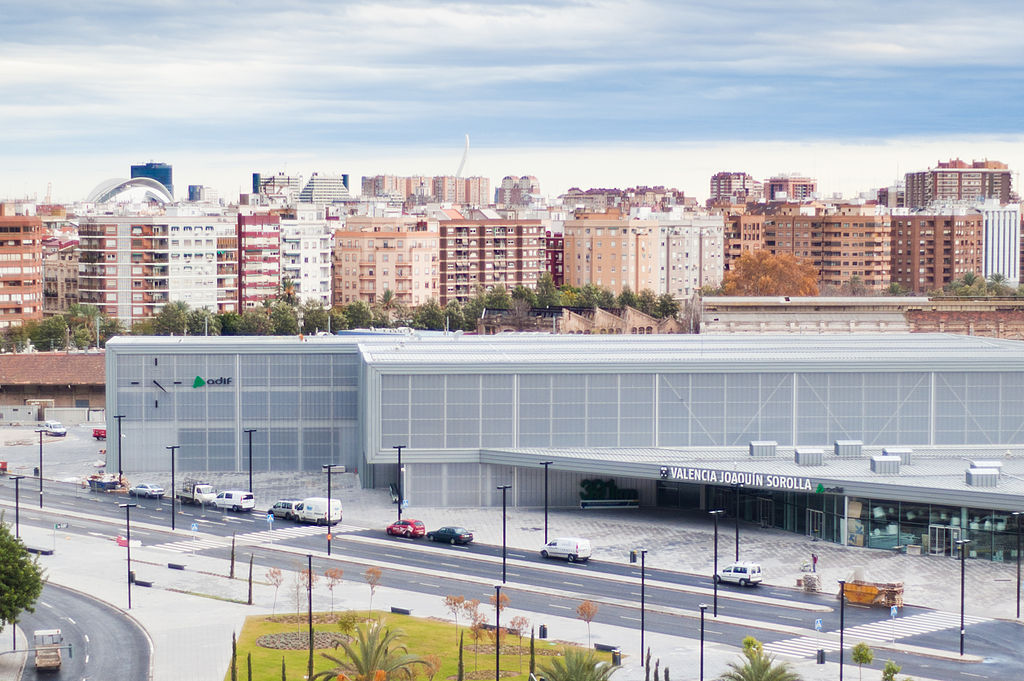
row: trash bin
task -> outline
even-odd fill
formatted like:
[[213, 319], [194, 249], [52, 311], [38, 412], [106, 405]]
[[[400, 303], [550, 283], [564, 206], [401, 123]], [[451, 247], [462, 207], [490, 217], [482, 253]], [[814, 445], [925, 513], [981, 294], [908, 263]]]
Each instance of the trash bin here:
[[129, 582], [131, 583], [135, 583], [136, 579], [135, 572], [130, 570], [129, 575]]
[[38, 467], [34, 467], [33, 470], [33, 476], [35, 477], [39, 477], [39, 469]]
[[817, 649], [817, 664], [825, 664], [825, 649]]
[[611, 655], [612, 659], [611, 661], [613, 666], [621, 666], [622, 662], [621, 651], [617, 649], [612, 651]]
[[544, 623], [539, 626], [538, 637], [541, 639], [547, 639], [548, 631], [547, 627]]

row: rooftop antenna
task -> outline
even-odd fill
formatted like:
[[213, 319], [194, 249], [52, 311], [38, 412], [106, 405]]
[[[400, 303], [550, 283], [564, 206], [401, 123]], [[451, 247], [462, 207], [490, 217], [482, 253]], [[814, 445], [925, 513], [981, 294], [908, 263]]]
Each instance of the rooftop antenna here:
[[465, 136], [465, 145], [464, 152], [457, 171], [455, 175], [456, 178], [461, 178], [463, 170], [468, 157], [469, 150], [470, 144], [469, 136], [467, 133]]

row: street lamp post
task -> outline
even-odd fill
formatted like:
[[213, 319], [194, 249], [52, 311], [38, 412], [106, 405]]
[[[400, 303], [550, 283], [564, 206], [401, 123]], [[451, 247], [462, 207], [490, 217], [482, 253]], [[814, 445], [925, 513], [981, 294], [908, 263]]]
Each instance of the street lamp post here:
[[399, 522], [401, 520], [403, 501], [403, 483], [402, 454], [402, 449], [406, 447], [404, 445], [393, 446], [397, 451], [398, 477], [397, 487], [398, 495], [398, 507], [397, 518]]
[[331, 476], [333, 468], [341, 466], [339, 464], [326, 464], [321, 467], [327, 474], [327, 516], [326, 520], [327, 530], [327, 554], [331, 556], [331, 544], [332, 538], [331, 523], [332, 519], [331, 486]]
[[20, 491], [19, 486], [20, 480], [26, 476], [16, 475], [11, 477], [15, 484], [15, 518], [16, 538], [20, 538]]
[[502, 492], [502, 584], [506, 582], [507, 539], [506, 528], [506, 521], [507, 501], [506, 494], [508, 489], [511, 488], [511, 484], [503, 484], [495, 487]]
[[253, 469], [252, 446], [252, 435], [257, 429], [245, 429], [244, 432], [248, 434], [248, 480], [249, 486], [248, 491], [253, 494]]
[[705, 603], [699, 604], [700, 614], [700, 647], [699, 680], [704, 681], [704, 652], [705, 630], [705, 612], [709, 606]]
[[965, 559], [966, 555], [965, 548], [972, 540], [958, 539], [956, 542], [960, 555], [961, 568], [960, 591], [960, 655], [964, 656], [965, 640]]
[[496, 681], [500, 681], [500, 640], [501, 630], [500, 628], [501, 596], [500, 592], [501, 588], [501, 584], [495, 584], [495, 589], [496, 593], [495, 602], [496, 615], [495, 634], [496, 648], [495, 677]]
[[717, 509], [708, 512], [714, 517], [714, 565], [712, 578], [713, 584], [713, 616], [717, 617], [717, 610], [718, 572], [718, 522], [719, 516], [723, 514], [725, 510]]
[[630, 552], [630, 562], [635, 564], [638, 553], [640, 557], [641, 569], [641, 604], [640, 635], [641, 653], [640, 658], [643, 667], [643, 655], [645, 643], [645, 558], [647, 551], [646, 549], [637, 549]]
[[138, 506], [134, 503], [125, 503], [118, 506], [124, 508], [126, 513], [126, 537], [127, 559], [127, 609], [131, 610], [131, 551], [130, 528], [130, 508]]
[[113, 417], [117, 422], [117, 441], [118, 463], [118, 470], [119, 482], [123, 474], [122, 457], [121, 453], [122, 449], [122, 420], [126, 416], [122, 414], [120, 415], [114, 415]]
[[844, 640], [845, 618], [845, 580], [838, 580], [840, 587], [840, 636], [839, 659], [839, 681], [843, 681], [844, 655]]
[[741, 488], [743, 487], [743, 483], [735, 483], [736, 497], [735, 535], [735, 561], [739, 562], [740, 530], [741, 494]]
[[175, 530], [176, 519], [175, 504], [176, 500], [175, 477], [175, 458], [176, 450], [181, 447], [178, 445], [164, 447], [170, 450], [171, 458], [171, 487], [170, 491], [171, 503], [171, 521], [172, 531]]
[[308, 671], [307, 678], [312, 680], [313, 672], [314, 634], [312, 612], [312, 586], [313, 582], [312, 559], [312, 555], [307, 553], [307, 588], [308, 610], [307, 618], [308, 628], [309, 653], [308, 660]]
[[1017, 536], [1016, 557], [1016, 617], [1020, 620], [1021, 614], [1021, 516], [1024, 515], [1024, 510], [1011, 513], [1016, 517]]
[[549, 466], [553, 464], [553, 461], [544, 461], [539, 463], [544, 467], [544, 543], [547, 544], [548, 540], [548, 520], [549, 498], [548, 478]]
[[43, 508], [43, 435], [46, 431], [39, 429], [36, 431], [39, 435], [39, 464], [38, 468], [39, 488], [39, 507]]

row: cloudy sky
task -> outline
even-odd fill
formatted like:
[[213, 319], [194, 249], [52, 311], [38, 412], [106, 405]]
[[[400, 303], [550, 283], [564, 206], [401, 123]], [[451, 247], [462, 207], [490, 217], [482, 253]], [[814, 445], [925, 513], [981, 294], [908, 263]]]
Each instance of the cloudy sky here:
[[853, 192], [890, 184], [901, 174], [953, 157], [1002, 159], [1018, 171], [1024, 164], [1024, 15], [1017, 0], [963, 2], [959, 0], [791, 0], [785, 3], [747, 0], [476, 2], [247, 0], [111, 0], [92, 3], [38, 0], [23, 3], [3, 2], [0, 27], [0, 197], [44, 196], [50, 182], [54, 200], [77, 200], [106, 178], [128, 175], [129, 164], [153, 160], [172, 163], [179, 198], [188, 184], [209, 184], [231, 199], [249, 185], [251, 172], [328, 173], [372, 174], [455, 174], [467, 133], [472, 145], [464, 175], [537, 175], [546, 194], [571, 187], [666, 184], [704, 199], [711, 173], [742, 169], [762, 179], [780, 171], [815, 175], [823, 192]]

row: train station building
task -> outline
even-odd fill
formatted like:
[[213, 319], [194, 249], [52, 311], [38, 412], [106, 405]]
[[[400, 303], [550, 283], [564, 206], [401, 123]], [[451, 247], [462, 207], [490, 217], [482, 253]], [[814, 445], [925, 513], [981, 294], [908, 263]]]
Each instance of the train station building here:
[[176, 445], [178, 471], [248, 471], [291, 473], [337, 464], [358, 472], [363, 486], [384, 487], [398, 482], [401, 451], [403, 495], [414, 505], [458, 507], [501, 504], [504, 484], [509, 505], [540, 507], [545, 501], [559, 507], [643, 506], [687, 510], [725, 509], [727, 516], [845, 544], [956, 556], [961, 539], [970, 558], [1015, 561], [1019, 515], [1024, 502], [1024, 342], [942, 334], [868, 334], [852, 336], [729, 336], [695, 335], [601, 336], [514, 334], [481, 337], [410, 332], [349, 334], [312, 337], [117, 337], [107, 345], [107, 432], [116, 433], [120, 414], [125, 471], [169, 471], [171, 445]]

